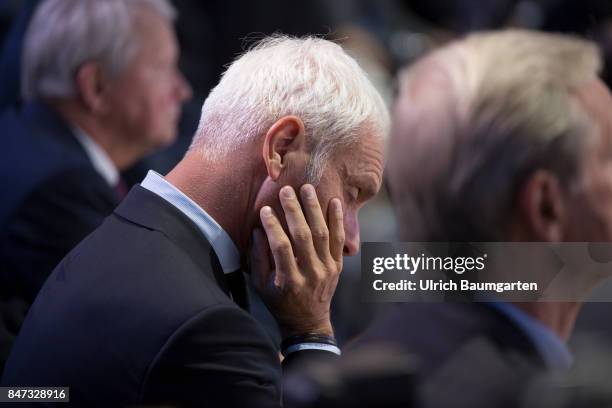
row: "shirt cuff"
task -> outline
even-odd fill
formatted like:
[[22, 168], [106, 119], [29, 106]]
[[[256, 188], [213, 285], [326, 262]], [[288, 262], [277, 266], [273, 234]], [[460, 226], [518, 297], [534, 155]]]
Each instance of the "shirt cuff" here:
[[309, 342], [305, 343], [300, 343], [290, 346], [285, 350], [284, 355], [287, 356], [292, 353], [303, 350], [319, 350], [331, 352], [338, 355], [341, 355], [341, 350], [336, 346], [328, 344], [320, 343]]

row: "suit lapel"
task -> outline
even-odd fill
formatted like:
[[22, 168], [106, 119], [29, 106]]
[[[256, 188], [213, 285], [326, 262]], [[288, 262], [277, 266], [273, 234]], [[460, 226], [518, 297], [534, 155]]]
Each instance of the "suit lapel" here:
[[183, 213], [167, 201], [156, 194], [136, 184], [113, 213], [141, 226], [162, 233], [183, 250], [201, 270], [211, 275], [223, 291], [229, 296], [229, 287], [213, 249], [196, 225]]

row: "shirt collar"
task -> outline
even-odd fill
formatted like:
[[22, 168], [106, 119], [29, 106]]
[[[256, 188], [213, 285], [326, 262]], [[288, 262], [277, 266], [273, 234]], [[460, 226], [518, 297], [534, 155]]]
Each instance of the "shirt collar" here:
[[234, 272], [240, 268], [240, 254], [233, 241], [217, 222], [192, 200], [155, 171], [150, 170], [141, 184], [142, 187], [158, 195], [173, 205], [189, 218], [199, 229], [210, 243], [218, 258], [224, 273]]
[[119, 181], [119, 173], [116, 167], [108, 155], [101, 146], [85, 133], [83, 130], [76, 126], [72, 126], [73, 133], [85, 151], [94, 168], [105, 180], [111, 187], [115, 187]]
[[487, 304], [503, 314], [513, 322], [529, 337], [549, 368], [556, 369], [568, 369], [572, 364], [573, 358], [566, 344], [554, 331], [520, 309], [508, 302], [494, 301], [487, 302]]

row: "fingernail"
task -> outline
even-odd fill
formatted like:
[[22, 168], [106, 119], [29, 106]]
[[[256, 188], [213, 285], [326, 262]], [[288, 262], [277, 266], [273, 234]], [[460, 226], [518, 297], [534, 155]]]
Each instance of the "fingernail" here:
[[263, 206], [261, 210], [261, 214], [265, 217], [271, 217], [272, 215], [272, 211], [271, 207], [267, 206]]
[[282, 188], [281, 193], [285, 198], [294, 198], [295, 196], [293, 189], [291, 186], [286, 186]]
[[305, 184], [303, 188], [304, 194], [307, 199], [313, 199], [316, 197], [315, 190], [313, 186], [309, 184]]

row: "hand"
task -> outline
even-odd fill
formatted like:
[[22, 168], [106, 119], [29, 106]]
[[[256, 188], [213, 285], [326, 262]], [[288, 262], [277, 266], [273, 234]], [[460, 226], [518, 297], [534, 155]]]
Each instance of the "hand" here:
[[342, 269], [344, 238], [343, 215], [341, 201], [336, 198], [330, 201], [326, 222], [313, 186], [306, 184], [300, 190], [301, 201], [304, 208], [304, 213], [292, 187], [286, 186], [280, 190], [279, 196], [288, 226], [290, 239], [284, 231], [279, 220], [268, 206], [263, 207], [259, 213], [265, 233], [260, 229], [255, 229], [250, 257], [251, 265], [251, 276], [255, 287], [278, 323], [283, 337], [310, 332], [333, 336], [333, 331], [330, 319], [330, 305]]

